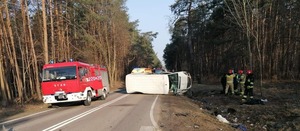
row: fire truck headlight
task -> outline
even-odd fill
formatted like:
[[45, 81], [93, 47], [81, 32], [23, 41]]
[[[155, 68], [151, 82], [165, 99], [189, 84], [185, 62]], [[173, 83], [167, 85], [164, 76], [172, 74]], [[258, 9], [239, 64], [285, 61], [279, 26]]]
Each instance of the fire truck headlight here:
[[47, 100], [47, 98], [45, 98], [44, 97], [43, 102], [46, 102]]

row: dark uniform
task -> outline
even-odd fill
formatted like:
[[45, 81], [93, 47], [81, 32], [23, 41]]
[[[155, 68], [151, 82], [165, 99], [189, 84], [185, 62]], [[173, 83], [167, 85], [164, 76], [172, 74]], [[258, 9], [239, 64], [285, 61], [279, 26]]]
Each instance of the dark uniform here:
[[234, 82], [234, 90], [235, 94], [238, 94], [238, 87], [240, 79], [240, 74], [235, 73]]
[[222, 92], [220, 93], [224, 94], [225, 93], [226, 85], [226, 74], [226, 73], [222, 75], [224, 76], [222, 76], [220, 81], [222, 85]]
[[245, 91], [243, 97], [243, 99], [244, 101], [248, 99], [248, 97], [251, 99], [253, 99], [253, 95], [254, 81], [254, 76], [251, 70], [249, 70], [248, 69], [246, 78], [245, 83]]

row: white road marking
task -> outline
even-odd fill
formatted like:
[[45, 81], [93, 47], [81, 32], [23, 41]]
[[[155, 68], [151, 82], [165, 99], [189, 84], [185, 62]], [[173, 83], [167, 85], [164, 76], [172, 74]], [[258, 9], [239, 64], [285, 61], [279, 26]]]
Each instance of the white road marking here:
[[68, 119], [52, 126], [45, 129], [42, 131], [52, 131], [64, 126], [74, 121], [90, 114], [100, 109], [105, 107], [118, 101], [128, 96], [128, 94], [124, 95], [111, 101], [106, 103], [94, 108], [82, 113], [78, 115]]
[[153, 113], [156, 102], [158, 98], [158, 94], [156, 97], [156, 98], [153, 103], [151, 107], [150, 114], [150, 118], [152, 123], [154, 127], [154, 128], [158, 130], [159, 128], [159, 127], [155, 120], [154, 119]]
[[138, 131], [156, 131], [155, 128], [156, 127], [150, 126], [141, 126], [140, 130]]
[[50, 109], [48, 110], [36, 113], [22, 117], [14, 119], [0, 123], [0, 125], [2, 125], [12, 122], [22, 119], [33, 116], [44, 113], [50, 111], [54, 110], [55, 109]]

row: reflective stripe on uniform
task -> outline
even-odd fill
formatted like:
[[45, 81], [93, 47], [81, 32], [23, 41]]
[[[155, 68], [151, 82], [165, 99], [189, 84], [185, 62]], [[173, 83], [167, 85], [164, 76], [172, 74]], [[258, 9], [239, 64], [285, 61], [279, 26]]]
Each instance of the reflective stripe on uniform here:
[[227, 81], [227, 83], [233, 83], [233, 81]]
[[253, 88], [253, 86], [247, 86], [247, 88]]

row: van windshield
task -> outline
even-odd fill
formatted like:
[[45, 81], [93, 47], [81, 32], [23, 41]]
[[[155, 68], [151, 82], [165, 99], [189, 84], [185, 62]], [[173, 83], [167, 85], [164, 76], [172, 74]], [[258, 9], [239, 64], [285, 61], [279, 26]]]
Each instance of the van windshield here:
[[42, 81], [44, 82], [49, 81], [54, 81], [67, 80], [74, 79], [78, 78], [76, 76], [76, 66], [70, 66], [66, 67], [52, 68], [50, 68], [44, 69], [43, 72], [43, 77]]

